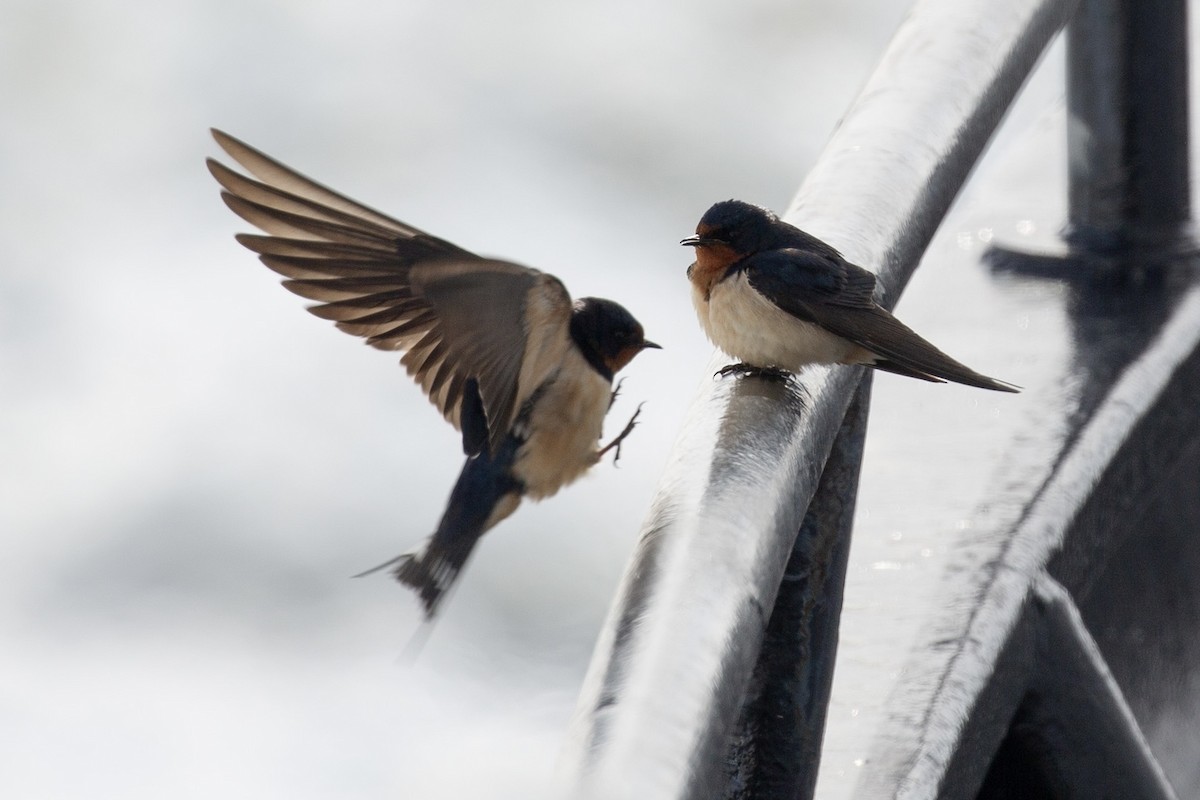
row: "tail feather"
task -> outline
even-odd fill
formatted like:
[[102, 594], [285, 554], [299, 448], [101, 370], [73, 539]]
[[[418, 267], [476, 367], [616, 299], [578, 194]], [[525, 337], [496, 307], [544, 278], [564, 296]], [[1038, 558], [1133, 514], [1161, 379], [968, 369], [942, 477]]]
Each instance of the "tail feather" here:
[[936, 383], [946, 383], [947, 381], [940, 377], [916, 370], [886, 359], [881, 359], [867, 365], [872, 368], [907, 377], [909, 377]]
[[396, 580], [414, 590], [420, 598], [427, 618], [431, 618], [435, 615], [441, 600], [454, 583], [483, 531], [477, 533], [450, 537], [444, 537], [440, 543], [436, 534], [418, 549], [400, 556], [396, 565], [391, 571]]
[[874, 359], [854, 362], [897, 374], [933, 382], [952, 382], [974, 387], [1003, 392], [1020, 392], [1020, 387], [981, 374], [954, 359], [926, 340], [884, 309], [873, 303], [849, 307], [838, 305], [834, 314], [828, 311], [829, 305], [813, 305], [809, 310], [810, 318], [813, 311], [821, 311], [821, 316], [815, 320], [818, 325], [846, 339], [872, 354]]
[[891, 336], [876, 336], [862, 346], [876, 354], [876, 361], [868, 366], [898, 374], [934, 382], [952, 382], [968, 386], [996, 391], [1015, 393], [1020, 391], [1019, 386], [984, 375], [955, 360], [880, 308], [877, 319], [885, 320], [883, 324], [891, 330]]
[[1003, 392], [1018, 393], [1021, 388], [1013, 384], [986, 376], [963, 365], [938, 351], [938, 355], [943, 357], [931, 363], [932, 359], [927, 359], [919, 364], [899, 360], [895, 358], [878, 360], [868, 366], [896, 374], [936, 383], [951, 382], [973, 387]]
[[520, 503], [525, 488], [512, 472], [515, 455], [522, 442], [511, 435], [493, 458], [486, 448], [468, 459], [456, 483], [436, 532], [420, 546], [362, 574], [388, 569], [399, 582], [413, 589], [419, 595], [427, 620], [432, 618], [469, 558], [476, 544], [485, 532], [512, 513]]
[[[937, 383], [952, 382], [973, 387], [1004, 392], [1019, 392], [1020, 388], [1012, 384], [983, 375], [949, 356], [893, 317], [885, 321], [892, 332], [890, 336], [876, 336], [865, 342], [857, 342], [875, 355], [875, 361], [866, 365], [885, 371]], [[880, 308], [879, 319], [887, 313]]]

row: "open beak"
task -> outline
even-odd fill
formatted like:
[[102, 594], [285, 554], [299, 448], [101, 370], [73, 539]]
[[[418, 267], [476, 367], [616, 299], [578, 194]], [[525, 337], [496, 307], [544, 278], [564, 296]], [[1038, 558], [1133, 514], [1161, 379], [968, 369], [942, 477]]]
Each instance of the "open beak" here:
[[702, 237], [698, 235], [694, 235], [689, 237], [685, 238], [680, 241], [680, 245], [693, 247], [717, 244], [717, 240]]

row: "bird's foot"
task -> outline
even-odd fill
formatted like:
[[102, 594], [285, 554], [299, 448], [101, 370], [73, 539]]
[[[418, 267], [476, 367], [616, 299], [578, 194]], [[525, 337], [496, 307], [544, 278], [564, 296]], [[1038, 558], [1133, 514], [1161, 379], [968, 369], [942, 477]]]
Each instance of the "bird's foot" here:
[[786, 381], [794, 376], [792, 372], [776, 367], [760, 367], [741, 362], [727, 365], [714, 373], [714, 377], [725, 377], [731, 374], [737, 374], [744, 377], [753, 376], [772, 381]]
[[611, 450], [615, 449], [614, 462], [614, 466], [618, 463], [621, 456], [621, 446], [623, 441], [633, 430], [636, 426], [638, 417], [644, 404], [642, 402], [637, 408], [632, 416], [622, 431], [610, 442], [599, 450], [597, 454], [597, 463], [603, 458], [605, 454]]
[[624, 377], [622, 377], [617, 383], [616, 387], [612, 390], [608, 407], [610, 411], [620, 394], [623, 385]]

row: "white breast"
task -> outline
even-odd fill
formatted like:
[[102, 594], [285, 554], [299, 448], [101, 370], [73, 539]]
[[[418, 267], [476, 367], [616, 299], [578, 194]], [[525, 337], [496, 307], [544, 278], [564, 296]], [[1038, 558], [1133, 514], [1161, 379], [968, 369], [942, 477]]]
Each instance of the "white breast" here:
[[610, 404], [611, 383], [593, 369], [574, 348], [570, 348], [563, 359], [562, 366], [540, 397], [531, 418], [526, 441], [519, 451], [514, 469], [515, 474], [525, 484], [527, 496], [537, 499], [550, 496], [579, 477], [595, 463], [604, 420]]
[[809, 364], [851, 363], [859, 361], [864, 353], [858, 346], [813, 324], [799, 320], [783, 311], [749, 286], [745, 272], [738, 272], [712, 287], [710, 297], [706, 300], [701, 292], [693, 286], [693, 301], [702, 326], [709, 339], [723, 351], [747, 364], [762, 367], [779, 367], [794, 372]]

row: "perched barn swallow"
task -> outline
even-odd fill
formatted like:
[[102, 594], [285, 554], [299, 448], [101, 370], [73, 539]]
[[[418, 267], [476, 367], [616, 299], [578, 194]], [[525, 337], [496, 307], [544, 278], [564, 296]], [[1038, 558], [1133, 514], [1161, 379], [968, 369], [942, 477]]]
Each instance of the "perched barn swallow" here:
[[696, 261], [687, 270], [698, 317], [709, 339], [722, 350], [744, 362], [721, 370], [764, 373], [795, 372], [809, 364], [858, 364], [932, 382], [953, 382], [997, 391], [1016, 392], [1019, 388], [983, 375], [954, 360], [903, 324], [874, 301], [875, 275], [845, 260], [836, 249], [782, 220], [766, 209], [731, 199], [714, 205], [701, 218], [694, 235], [680, 242], [696, 249]]
[[579, 477], [613, 447], [617, 449], [634, 426], [637, 414], [613, 442], [598, 448], [604, 420], [614, 397], [613, 376], [644, 349], [660, 347], [644, 338], [642, 326], [625, 308], [609, 300], [585, 297], [574, 302], [556, 277], [509, 262], [479, 256], [369, 208], [308, 179], [235, 138], [214, 129], [213, 136], [226, 153], [258, 180], [250, 179], [208, 158], [209, 170], [223, 188], [222, 198], [234, 212], [269, 235], [237, 235], [236, 239], [285, 279], [285, 288], [318, 304], [307, 310], [377, 348], [405, 352], [401, 362], [444, 417], [461, 432], [466, 461], [435, 533], [421, 546], [375, 569], [392, 568], [393, 576], [419, 593], [427, 619], [432, 617], [482, 534], [513, 513], [523, 497], [544, 499]]

